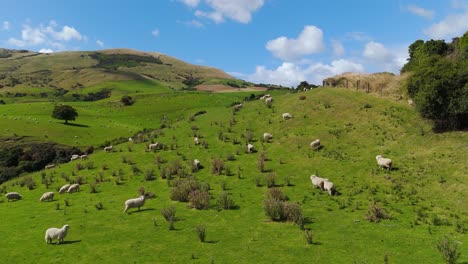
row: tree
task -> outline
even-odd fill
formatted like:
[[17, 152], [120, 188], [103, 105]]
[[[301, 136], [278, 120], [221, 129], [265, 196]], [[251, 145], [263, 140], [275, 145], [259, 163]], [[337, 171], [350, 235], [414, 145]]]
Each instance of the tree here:
[[71, 106], [67, 105], [56, 105], [53, 110], [52, 117], [56, 119], [63, 120], [65, 120], [65, 122], [67, 125], [69, 120], [74, 121], [78, 115], [77, 111]]
[[122, 97], [120, 101], [126, 106], [129, 106], [133, 104], [134, 102], [133, 98], [130, 96], [126, 95]]
[[461, 254], [462, 253], [458, 251], [458, 244], [457, 242], [452, 240], [447, 236], [445, 236], [445, 237], [437, 242], [436, 247], [439, 252], [442, 256], [444, 260], [447, 264], [455, 264], [457, 260], [460, 256]]

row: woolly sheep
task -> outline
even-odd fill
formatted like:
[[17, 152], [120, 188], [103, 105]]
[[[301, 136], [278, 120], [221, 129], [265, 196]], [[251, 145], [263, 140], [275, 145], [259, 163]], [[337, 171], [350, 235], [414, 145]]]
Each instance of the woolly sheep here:
[[70, 159], [70, 161], [76, 160], [79, 159], [80, 156], [76, 154], [73, 154]]
[[62, 194], [66, 192], [67, 190], [68, 192], [69, 187], [72, 185], [68, 184], [65, 184], [67, 185], [63, 185], [59, 190], [59, 193]]
[[107, 152], [112, 152], [113, 150], [113, 146], [111, 145], [109, 146], [104, 147], [104, 151]]
[[125, 203], [125, 207], [124, 212], [127, 212], [128, 209], [133, 208], [138, 208], [139, 211], [141, 206], [142, 207], [145, 203], [146, 196], [142, 195], [140, 197], [132, 199], [128, 199]]
[[148, 150], [153, 150], [158, 148], [159, 144], [158, 142], [150, 144], [149, 143]]
[[273, 98], [271, 97], [269, 97], [265, 99], [265, 102], [266, 104], [271, 103], [273, 102]]
[[239, 110], [243, 107], [243, 103], [235, 105], [234, 104], [234, 108], [235, 110]]
[[194, 159], [193, 164], [194, 167], [198, 169], [199, 168], [201, 163], [200, 162], [198, 159]]
[[53, 201], [54, 196], [54, 192], [47, 192], [43, 194], [40, 199], [40, 202], [47, 201], [45, 200], [49, 201]]
[[84, 160], [82, 159], [88, 159], [88, 155], [86, 154], [82, 154], [84, 155], [80, 155], [80, 159]]
[[200, 144], [200, 142], [198, 137], [194, 137], [193, 141], [194, 139], [194, 144], [196, 145]]
[[266, 141], [268, 141], [272, 139], [274, 137], [269, 133], [264, 133], [263, 135], [263, 139]]
[[127, 140], [130, 142], [133, 142], [133, 139], [131, 137]]
[[10, 200], [21, 200], [22, 198], [22, 197], [19, 193], [15, 192], [10, 192], [6, 194], [5, 193], [5, 197], [6, 197], [8, 202], [10, 202]]
[[264, 100], [271, 97], [271, 95], [269, 94], [267, 94], [259, 98], [259, 100]]
[[292, 115], [289, 113], [283, 113], [282, 116], [283, 120], [287, 120], [292, 118]]
[[320, 148], [320, 140], [318, 139], [315, 140], [310, 143], [310, 146], [312, 149], [316, 149]]
[[80, 188], [79, 184], [72, 184], [68, 189], [67, 191], [68, 193], [72, 193], [78, 191]]
[[322, 190], [324, 189], [324, 182], [327, 181], [328, 181], [328, 179], [319, 177], [315, 175], [311, 175], [311, 177], [310, 178], [313, 186]]
[[323, 189], [328, 192], [330, 196], [334, 194], [335, 192], [335, 188], [333, 183], [327, 180], [325, 180], [323, 184]]
[[248, 153], [253, 152], [254, 148], [254, 146], [253, 145], [249, 143], [247, 146], [247, 151], [250, 152]]
[[384, 168], [391, 170], [392, 168], [392, 160], [388, 158], [384, 158], [380, 155], [377, 155], [376, 158], [378, 166], [383, 169]]
[[69, 227], [68, 223], [61, 228], [50, 228], [46, 230], [45, 234], [45, 238], [46, 244], [52, 243], [52, 239], [56, 239], [58, 240], [57, 243], [58, 244], [63, 241], [67, 234]]
[[50, 169], [55, 167], [55, 164], [49, 164], [45, 166], [45, 169]]

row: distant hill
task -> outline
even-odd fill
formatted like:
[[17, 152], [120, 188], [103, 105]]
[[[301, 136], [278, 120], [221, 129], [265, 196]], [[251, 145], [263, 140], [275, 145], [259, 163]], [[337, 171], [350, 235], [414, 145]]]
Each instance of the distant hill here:
[[68, 90], [72, 89], [92, 86], [111, 81], [134, 80], [154, 80], [165, 86], [176, 89], [198, 85], [204, 79], [234, 79], [233, 77], [218, 69], [210, 67], [194, 65], [160, 53], [152, 52], [144, 52], [128, 49], [113, 49], [98, 51], [70, 51], [45, 54], [23, 50], [0, 49], [0, 88], [22, 88], [26, 87], [43, 88], [60, 88]]

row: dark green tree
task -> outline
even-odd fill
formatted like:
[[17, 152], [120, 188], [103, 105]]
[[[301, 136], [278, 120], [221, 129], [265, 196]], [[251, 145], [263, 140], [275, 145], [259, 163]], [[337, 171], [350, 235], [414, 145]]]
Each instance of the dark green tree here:
[[78, 115], [77, 111], [71, 106], [67, 105], [56, 105], [53, 110], [52, 115], [53, 118], [61, 120], [65, 120], [65, 122], [67, 125], [69, 120], [74, 121]]
[[133, 104], [134, 103], [134, 99], [130, 96], [126, 95], [122, 97], [120, 101], [126, 106], [129, 106]]

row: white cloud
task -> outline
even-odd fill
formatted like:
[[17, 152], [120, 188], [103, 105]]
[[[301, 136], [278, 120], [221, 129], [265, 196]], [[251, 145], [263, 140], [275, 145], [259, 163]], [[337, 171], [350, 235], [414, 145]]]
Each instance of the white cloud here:
[[2, 30], [8, 31], [10, 29], [10, 25], [9, 21], [4, 21], [2, 22], [2, 26], [0, 30], [0, 31], [4, 31]]
[[303, 66], [288, 62], [284, 62], [282, 65], [275, 69], [268, 69], [263, 66], [257, 66], [254, 74], [242, 76], [249, 81], [260, 83], [266, 83], [277, 84], [285, 86], [297, 86], [301, 81], [305, 81], [316, 84], [321, 84], [323, 79], [332, 76], [346, 72], [363, 72], [364, 68], [363, 65], [346, 60], [341, 59], [332, 61], [330, 65], [319, 63], [315, 63]]
[[96, 43], [98, 46], [102, 48], [103, 46], [104, 48], [104, 42], [100, 40], [97, 40]]
[[45, 27], [41, 25], [34, 27], [28, 24], [23, 25], [21, 32], [21, 38], [11, 38], [7, 40], [7, 43], [13, 46], [22, 47], [42, 45], [46, 44], [54, 47], [58, 49], [64, 49], [64, 42], [68, 42], [73, 40], [80, 41], [85, 39], [74, 27], [66, 26], [62, 27], [62, 29], [57, 31], [55, 28], [58, 26], [56, 22], [52, 20], [49, 25]]
[[314, 26], [309, 25], [304, 27], [303, 31], [300, 34], [297, 39], [289, 39], [283, 36], [267, 42], [266, 47], [274, 56], [283, 60], [288, 61], [292, 61], [297, 59], [305, 55], [321, 52], [325, 49], [325, 45], [323, 42], [323, 34], [322, 30]]
[[346, 40], [361, 41], [370, 41], [373, 39], [365, 33], [363, 32], [353, 31], [355, 32], [350, 32], [346, 33], [345, 38]]
[[434, 16], [434, 11], [426, 9], [423, 8], [415, 5], [409, 5], [407, 8], [409, 12], [415, 15], [429, 19], [432, 19]]
[[159, 29], [155, 28], [157, 29], [154, 29], [151, 33], [154, 37], [158, 37], [160, 34], [160, 33]]
[[432, 24], [432, 25], [424, 30], [424, 33], [431, 38], [438, 39], [446, 39], [462, 35], [468, 30], [468, 10], [464, 10], [463, 13], [449, 15], [442, 20], [437, 23]]
[[227, 18], [237, 22], [244, 23], [249, 23], [252, 19], [252, 14], [263, 6], [265, 1], [263, 0], [204, 0], [203, 2], [208, 9], [209, 10], [202, 10], [200, 7], [201, 1], [199, 0], [178, 0], [188, 6], [193, 8], [197, 7], [199, 8], [195, 12], [195, 16], [200, 17], [207, 18], [214, 21], [216, 23], [223, 23]]
[[37, 52], [42, 53], [53, 53], [53, 50], [51, 49], [43, 49], [45, 48], [41, 49]]
[[345, 51], [343, 44], [339, 41], [335, 40], [332, 40], [332, 46], [334, 55], [339, 56], [340, 56], [344, 55]]
[[387, 48], [382, 44], [377, 42], [372, 41], [367, 43], [362, 54], [365, 59], [369, 62], [374, 64], [376, 67], [385, 71], [395, 72], [399, 72], [402, 66], [406, 63], [406, 59], [408, 56], [406, 49], [395, 50], [391, 50]]

